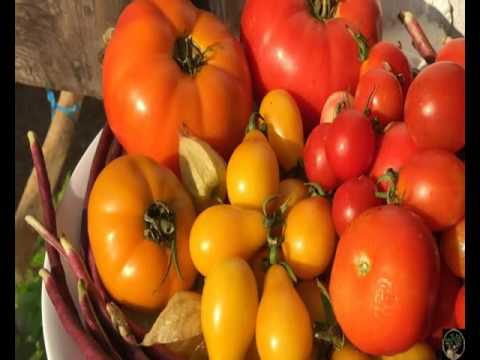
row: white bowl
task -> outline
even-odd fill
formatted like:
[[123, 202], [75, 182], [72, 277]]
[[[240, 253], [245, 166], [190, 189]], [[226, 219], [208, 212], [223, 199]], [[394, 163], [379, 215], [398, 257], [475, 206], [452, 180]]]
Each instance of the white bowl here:
[[[412, 47], [409, 36], [397, 19], [398, 11], [403, 10], [409, 10], [415, 13], [431, 41], [434, 48], [439, 49], [445, 33], [439, 26], [444, 16], [449, 21], [448, 0], [381, 0], [384, 14], [384, 40], [395, 42], [401, 41], [404, 51], [408, 57], [411, 66], [416, 67], [423, 65], [423, 61]], [[64, 233], [75, 246], [79, 247], [81, 212], [91, 165], [99, 138], [100, 132], [89, 146], [74, 171], [57, 211], [57, 225], [59, 233]], [[84, 359], [75, 343], [64, 330], [46, 292], [42, 286], [42, 317], [43, 329], [47, 358], [51, 360], [76, 360]], [[464, 35], [464, 2], [459, 0], [450, 0], [455, 10], [453, 18], [455, 27]], [[71, 294], [74, 294], [74, 302], [78, 307], [78, 302], [76, 298], [76, 283], [67, 264], [63, 262]], [[48, 268], [48, 259], [44, 264]]]

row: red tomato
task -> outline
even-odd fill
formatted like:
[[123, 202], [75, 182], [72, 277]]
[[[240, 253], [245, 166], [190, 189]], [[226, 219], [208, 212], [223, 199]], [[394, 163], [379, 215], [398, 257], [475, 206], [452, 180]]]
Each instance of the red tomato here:
[[433, 231], [439, 231], [444, 230], [456, 224], [464, 216], [465, 208], [465, 164], [451, 153], [444, 150], [425, 150], [415, 154], [400, 170], [397, 187], [397, 195], [403, 205], [409, 207], [422, 217]]
[[412, 74], [410, 65], [407, 58], [399, 47], [392, 43], [384, 41], [380, 41], [369, 50], [368, 58], [362, 63], [361, 70], [361, 76], [372, 69], [377, 68], [385, 69], [385, 67], [390, 68], [402, 85], [403, 94], [405, 95], [412, 80]]
[[361, 351], [374, 355], [391, 355], [405, 351], [426, 336], [434, 308], [436, 295], [438, 290], [440, 269], [439, 254], [433, 235], [416, 214], [402, 207], [389, 205], [369, 209], [356, 218], [345, 231], [339, 241], [331, 273], [330, 286], [331, 301], [336, 318], [346, 337]]
[[354, 102], [354, 108], [360, 111], [364, 111], [368, 109], [370, 119], [377, 119], [383, 127], [393, 121], [401, 121], [403, 113], [403, 97], [401, 85], [397, 79], [392, 73], [382, 69], [373, 69], [361, 76], [356, 90]]
[[326, 157], [325, 146], [327, 136], [330, 131], [331, 124], [327, 123], [321, 123], [314, 128], [307, 139], [304, 149], [304, 165], [307, 178], [311, 182], [315, 182], [321, 185], [324, 190], [327, 191], [333, 190], [338, 184], [338, 180], [335, 175]]
[[[390, 167], [396, 171], [397, 171], [406, 163], [417, 150], [417, 148], [413, 140], [410, 136], [404, 122], [393, 122], [385, 130], [384, 134], [380, 138], [376, 157], [370, 175], [376, 180], [386, 172]], [[382, 181], [379, 185], [382, 190], [386, 190], [386, 183]]]
[[128, 153], [145, 155], [170, 168], [179, 175], [178, 162], [178, 132], [184, 124], [193, 135], [205, 140], [226, 159], [241, 141], [252, 109], [252, 86], [247, 60], [240, 43], [220, 20], [208, 12], [198, 9], [188, 0], [168, 0], [148, 1], [134, 0], [127, 5], [119, 18], [105, 52], [102, 75], [104, 103], [108, 123], [118, 140]]
[[371, 123], [364, 114], [356, 110], [346, 110], [338, 115], [334, 123], [332, 123], [331, 128], [327, 137], [325, 146], [327, 158], [337, 178], [343, 181], [362, 175], [368, 171], [374, 157], [375, 149], [375, 134]]
[[456, 323], [459, 328], [465, 328], [465, 286], [463, 285], [461, 289], [459, 291], [456, 298], [455, 309], [455, 315]]
[[[361, 62], [366, 55], [359, 46], [351, 32], [358, 32], [364, 35], [370, 47], [381, 38], [382, 28], [381, 8], [378, 0], [345, 0], [341, 1], [329, 0], [324, 1], [314, 0], [246, 0], [241, 19], [241, 35], [251, 67], [254, 85], [258, 96], [263, 97], [267, 91], [277, 88], [285, 89], [293, 95], [303, 115], [304, 129], [307, 134], [317, 124], [321, 111], [328, 96], [336, 91], [343, 90], [354, 92], [358, 81]], [[320, 5], [316, 12], [314, 4]]]
[[338, 187], [333, 197], [332, 210], [333, 221], [338, 235], [341, 236], [344, 231], [356, 217], [366, 210], [372, 207], [381, 205], [382, 203], [375, 195], [375, 184], [370, 178], [363, 176], [359, 176], [361, 177], [348, 180]]
[[437, 54], [436, 61], [452, 61], [456, 63], [465, 68], [465, 38], [461, 37], [463, 38], [459, 38], [453, 39], [448, 41]]
[[441, 261], [440, 286], [435, 307], [431, 329], [431, 343], [436, 348], [440, 348], [444, 328], [451, 328], [456, 327], [455, 318], [455, 305], [457, 294], [461, 287], [461, 281], [452, 274], [445, 262]]
[[413, 139], [420, 148], [439, 148], [455, 152], [463, 148], [465, 144], [465, 71], [460, 65], [450, 62], [442, 61], [430, 65], [421, 71], [413, 81], [406, 96], [404, 112], [404, 120]]
[[326, 101], [321, 113], [320, 123], [332, 123], [340, 112], [353, 107], [354, 98], [349, 92], [345, 91], [338, 91], [331, 94]]

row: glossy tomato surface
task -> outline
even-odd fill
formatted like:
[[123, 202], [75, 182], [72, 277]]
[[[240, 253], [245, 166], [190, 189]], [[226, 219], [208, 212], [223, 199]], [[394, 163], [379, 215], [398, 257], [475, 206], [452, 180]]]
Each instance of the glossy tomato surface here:
[[402, 204], [419, 214], [433, 231], [442, 231], [456, 224], [464, 216], [465, 210], [465, 164], [451, 153], [443, 150], [426, 150], [417, 153], [402, 167], [399, 173], [397, 188], [397, 194]]
[[314, 10], [313, 1], [295, 0], [249, 0], [245, 3], [241, 20], [241, 37], [246, 49], [257, 95], [263, 97], [267, 91], [277, 88], [285, 89], [295, 97], [303, 116], [304, 128], [307, 133], [317, 124], [324, 104], [329, 95], [335, 91], [346, 90], [354, 92], [358, 80], [361, 61], [359, 47], [351, 32], [362, 33], [371, 46], [381, 38], [381, 10], [378, 0], [368, 0], [324, 1], [324, 13]]
[[[195, 8], [189, 0], [176, 0], [143, 1], [135, 0], [125, 7], [116, 25], [111, 39], [106, 47], [102, 75], [104, 104], [108, 122], [116, 137], [128, 153], [146, 155], [178, 172], [178, 133], [181, 126], [186, 126], [192, 134], [205, 140], [226, 159], [242, 139], [252, 106], [251, 81], [247, 62], [240, 43], [213, 14]], [[195, 60], [199, 65], [187, 70], [185, 64], [185, 38], [196, 46], [192, 52], [203, 55]]]
[[452, 272], [452, 273], [461, 278], [465, 278], [465, 220], [463, 217], [457, 224], [443, 233], [440, 242], [440, 249], [442, 257]]
[[326, 138], [325, 148], [328, 161], [336, 177], [342, 181], [359, 176], [368, 172], [374, 158], [376, 144], [375, 143], [375, 134], [370, 120], [361, 112], [357, 110], [346, 110], [339, 114], [332, 125]]
[[373, 181], [369, 178], [365, 176], [361, 176], [361, 177], [348, 180], [338, 187], [334, 195], [332, 205], [332, 215], [336, 231], [340, 236], [356, 217], [366, 210], [372, 207], [381, 205], [382, 201], [375, 196], [376, 189]]
[[367, 59], [362, 63], [361, 70], [361, 76], [372, 69], [389, 69], [398, 79], [402, 86], [403, 94], [405, 95], [412, 80], [412, 74], [409, 62], [402, 50], [396, 45], [390, 42], [384, 41], [380, 41], [370, 48]]
[[369, 209], [360, 215], [345, 231], [339, 241], [334, 259], [329, 287], [331, 299], [335, 316], [345, 335], [361, 351], [374, 355], [391, 355], [405, 351], [426, 336], [434, 309], [439, 283], [440, 268], [439, 253], [433, 235], [416, 214], [402, 207], [387, 205]]
[[465, 68], [465, 38], [457, 38], [448, 41], [440, 50], [437, 54], [436, 61], [452, 61], [456, 63]]
[[[109, 293], [117, 302], [135, 310], [146, 311], [159, 311], [176, 291], [188, 289], [192, 286], [197, 273], [193, 265], [188, 246], [190, 230], [195, 218], [195, 210], [190, 197], [174, 174], [167, 168], [159, 165], [148, 157], [127, 155], [116, 159], [103, 169], [94, 183], [88, 204], [88, 232], [91, 248], [101, 280]], [[180, 273], [171, 264], [174, 248]], [[157, 230], [162, 222], [162, 231]], [[176, 247], [171, 247], [174, 240]]]
[[405, 99], [404, 120], [413, 139], [420, 148], [439, 148], [455, 152], [461, 150], [465, 144], [465, 70], [459, 65], [452, 62], [442, 61], [427, 66], [420, 72], [411, 84]]
[[462, 286], [457, 295], [455, 307], [455, 317], [457, 326], [461, 328], [465, 328], [465, 286]]
[[306, 175], [309, 181], [319, 183], [326, 192], [334, 189], [338, 185], [339, 181], [336, 176], [326, 156], [326, 140], [331, 128], [331, 124], [327, 123], [321, 123], [314, 128], [307, 139], [304, 151], [304, 163]]
[[354, 108], [360, 111], [368, 111], [368, 115], [370, 119], [378, 121], [383, 127], [394, 121], [401, 121], [403, 113], [403, 92], [400, 83], [393, 73], [385, 70], [376, 68], [369, 71], [361, 76], [355, 93]]
[[[384, 130], [384, 134], [380, 138], [377, 153], [370, 174], [373, 179], [376, 180], [383, 175], [390, 168], [397, 171], [404, 165], [417, 150], [417, 146], [409, 134], [404, 122], [393, 122]], [[381, 182], [379, 185], [382, 190], [386, 190], [387, 183]]]

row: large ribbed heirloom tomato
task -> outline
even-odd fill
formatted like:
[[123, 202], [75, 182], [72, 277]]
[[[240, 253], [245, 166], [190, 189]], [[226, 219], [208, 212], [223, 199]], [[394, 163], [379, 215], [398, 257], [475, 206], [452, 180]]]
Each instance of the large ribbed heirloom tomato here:
[[213, 14], [198, 9], [187, 0], [135, 0], [125, 8], [119, 19], [105, 53], [103, 64], [103, 94], [107, 120], [118, 140], [129, 154], [143, 154], [174, 170], [178, 171], [178, 132], [183, 123], [192, 134], [207, 141], [226, 158], [241, 141], [252, 107], [251, 81], [247, 63], [240, 43]]
[[355, 91], [359, 76], [361, 64], [367, 54], [365, 45], [371, 46], [381, 38], [381, 8], [377, 0], [247, 0], [241, 17], [241, 37], [245, 45], [257, 95], [263, 97], [267, 91], [277, 88], [285, 89], [294, 97], [303, 115], [304, 129], [307, 133], [317, 124], [325, 102], [332, 93], [339, 90]]

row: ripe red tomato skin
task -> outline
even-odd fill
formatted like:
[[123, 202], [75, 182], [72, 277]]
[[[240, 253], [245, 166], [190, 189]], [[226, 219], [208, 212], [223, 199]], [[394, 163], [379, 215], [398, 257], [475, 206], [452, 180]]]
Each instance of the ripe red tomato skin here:
[[392, 71], [398, 78], [402, 86], [403, 95], [405, 95], [413, 78], [410, 65], [408, 59], [399, 47], [392, 43], [385, 41], [380, 41], [371, 48], [370, 47], [368, 57], [362, 64], [361, 71], [361, 75], [374, 68], [385, 68], [385, 64], [386, 62]]
[[436, 348], [441, 347], [441, 341], [444, 328], [452, 328], [456, 326], [455, 317], [455, 305], [458, 292], [461, 287], [461, 281], [456, 277], [454, 275], [443, 260], [441, 260], [440, 283], [437, 299], [435, 307], [431, 329], [431, 336], [430, 343]]
[[333, 190], [338, 185], [338, 181], [330, 165], [326, 156], [325, 144], [331, 125], [330, 123], [321, 123], [314, 128], [307, 139], [304, 149], [304, 163], [306, 175], [309, 181], [319, 183], [325, 191]]
[[[387, 205], [369, 209], [360, 215], [345, 231], [338, 244], [331, 275], [329, 288], [333, 307], [336, 317], [346, 337], [361, 351], [374, 355], [390, 355], [404, 351], [426, 337], [434, 307], [439, 284], [440, 262], [439, 252], [432, 234], [417, 215], [405, 208], [392, 205]], [[366, 259], [371, 263], [367, 273], [362, 276], [360, 263]], [[396, 329], [388, 332], [384, 329]]]
[[332, 205], [332, 215], [335, 227], [338, 235], [341, 236], [344, 231], [353, 220], [364, 211], [372, 207], [382, 205], [382, 201], [375, 196], [375, 183], [369, 178], [363, 175], [358, 178], [348, 180], [338, 187], [334, 195]]
[[258, 97], [263, 97], [267, 91], [277, 88], [283, 88], [293, 95], [301, 111], [304, 122], [304, 130], [307, 135], [316, 124], [327, 97], [334, 91], [344, 90], [355, 91], [361, 65], [358, 46], [347, 27], [360, 32], [366, 37], [371, 46], [381, 38], [381, 10], [378, 0], [347, 0], [339, 2], [336, 17], [325, 22], [319, 21], [313, 17], [304, 0], [247, 0], [244, 5], [241, 21], [241, 40], [244, 45], [251, 69], [255, 92]]
[[371, 123], [364, 114], [356, 110], [346, 110], [339, 114], [336, 119], [332, 124], [326, 140], [326, 155], [335, 175], [342, 181], [362, 175], [369, 171], [371, 164], [373, 160], [376, 146], [375, 139], [375, 134]]
[[[417, 151], [417, 147], [413, 140], [409, 134], [404, 122], [393, 122], [385, 130], [384, 134], [379, 139], [379, 146], [370, 175], [373, 179], [377, 180], [381, 176], [390, 168], [398, 171], [411, 157]], [[382, 191], [386, 191], [388, 185], [384, 182], [380, 182], [379, 186]]]
[[368, 108], [372, 114], [368, 115], [371, 119], [376, 118], [383, 127], [391, 122], [396, 121], [401, 121], [403, 113], [403, 94], [401, 84], [392, 73], [380, 68], [376, 68], [369, 71], [361, 76], [356, 91], [354, 101], [354, 108], [360, 111], [364, 111]]
[[465, 285], [463, 285], [461, 289], [459, 291], [457, 295], [455, 306], [455, 315], [456, 323], [458, 327], [464, 329], [465, 327]]
[[457, 38], [449, 41], [444, 45], [437, 54], [436, 61], [452, 61], [465, 68], [465, 38]]
[[441, 61], [432, 64], [423, 69], [412, 82], [405, 99], [404, 120], [411, 135], [418, 147], [423, 149], [438, 148], [456, 152], [462, 149], [465, 144], [465, 71], [460, 65], [446, 61]]
[[442, 231], [458, 223], [465, 213], [465, 164], [449, 151], [436, 149], [417, 152], [410, 159], [400, 170], [397, 185], [397, 194], [400, 198], [401, 203], [421, 216], [432, 231]]

